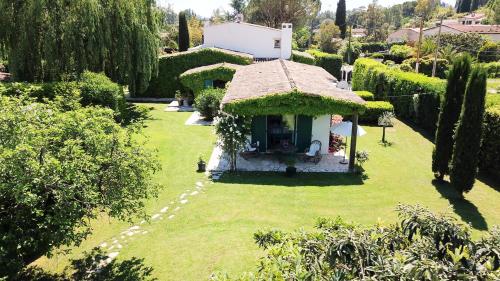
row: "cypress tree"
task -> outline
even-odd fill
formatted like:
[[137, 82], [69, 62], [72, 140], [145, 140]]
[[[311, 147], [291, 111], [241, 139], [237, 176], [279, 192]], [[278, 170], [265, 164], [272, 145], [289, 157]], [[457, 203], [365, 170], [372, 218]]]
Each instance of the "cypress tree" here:
[[457, 12], [460, 13], [466, 13], [471, 11], [471, 0], [460, 0], [457, 8]]
[[482, 136], [482, 131], [484, 117], [487, 73], [481, 66], [477, 66], [472, 69], [465, 94], [459, 121], [454, 138], [455, 143], [450, 168], [450, 182], [457, 190], [462, 193], [470, 191], [473, 186], [477, 172], [479, 159], [478, 159]]
[[346, 5], [345, 0], [339, 0], [337, 4], [337, 7], [335, 19], [335, 23], [339, 28], [341, 32], [341, 38], [344, 39], [346, 35], [347, 26], [346, 23]]
[[185, 12], [180, 12], [179, 15], [179, 32], [178, 41], [179, 51], [187, 51], [189, 47], [190, 44], [189, 31]]
[[471, 59], [469, 55], [465, 54], [455, 58], [452, 66], [449, 71], [447, 77], [447, 86], [445, 94], [442, 101], [441, 108], [438, 120], [435, 141], [435, 147], [433, 152], [432, 169], [437, 179], [443, 179], [444, 175], [449, 174], [449, 163], [452, 156], [453, 146], [453, 134], [455, 125], [458, 120], [462, 106], [464, 94], [468, 77], [471, 69]]
[[479, 7], [479, 0], [472, 0], [471, 5], [470, 11], [472, 12], [478, 9]]

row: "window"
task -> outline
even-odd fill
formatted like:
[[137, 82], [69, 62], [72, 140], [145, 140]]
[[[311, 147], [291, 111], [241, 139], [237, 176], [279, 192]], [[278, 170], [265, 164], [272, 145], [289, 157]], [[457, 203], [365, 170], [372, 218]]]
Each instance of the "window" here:
[[281, 47], [281, 43], [279, 39], [275, 39], [274, 42], [274, 48], [280, 48]]

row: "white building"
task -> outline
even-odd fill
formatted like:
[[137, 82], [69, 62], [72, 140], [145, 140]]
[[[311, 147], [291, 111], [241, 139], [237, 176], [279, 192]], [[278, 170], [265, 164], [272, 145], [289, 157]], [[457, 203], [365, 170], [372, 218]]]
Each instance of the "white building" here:
[[203, 44], [201, 47], [215, 47], [249, 54], [253, 55], [255, 59], [274, 59], [279, 58], [286, 59], [290, 59], [292, 48], [292, 23], [283, 23], [281, 29], [277, 29], [258, 25], [241, 22], [226, 22], [219, 24], [214, 24], [206, 23], [204, 27]]

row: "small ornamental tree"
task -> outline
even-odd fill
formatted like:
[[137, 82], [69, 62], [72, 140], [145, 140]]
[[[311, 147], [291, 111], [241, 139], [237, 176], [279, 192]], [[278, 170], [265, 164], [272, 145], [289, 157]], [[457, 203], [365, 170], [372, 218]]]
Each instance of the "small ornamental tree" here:
[[190, 41], [188, 25], [185, 12], [180, 12], [178, 18], [179, 16], [179, 32], [178, 41], [179, 50], [180, 52], [188, 50], [190, 45]]
[[250, 121], [243, 116], [231, 115], [224, 112], [219, 112], [218, 116], [214, 120], [216, 133], [218, 136], [218, 144], [224, 152], [228, 154], [230, 162], [230, 171], [236, 171], [237, 167], [236, 166], [237, 152], [243, 148], [247, 140], [247, 137], [250, 133]]
[[346, 24], [346, 5], [345, 0], [339, 0], [337, 4], [337, 7], [335, 19], [335, 25], [339, 27], [340, 31], [340, 35], [343, 40], [346, 36], [347, 25]]
[[383, 112], [382, 115], [379, 116], [378, 121], [378, 125], [383, 127], [382, 142], [385, 143], [386, 143], [386, 137], [385, 139], [386, 133], [386, 127], [390, 127], [393, 126], [393, 121], [395, 117], [393, 112], [389, 111], [385, 111], [387, 112]]
[[450, 182], [461, 193], [470, 191], [473, 186], [477, 172], [479, 160], [479, 154], [482, 136], [485, 105], [486, 86], [487, 76], [486, 72], [481, 66], [473, 67], [468, 83], [461, 112], [459, 122], [454, 137], [455, 144], [454, 146], [450, 169]]
[[448, 73], [447, 82], [447, 86], [441, 106], [441, 110], [438, 118], [437, 129], [435, 139], [435, 147], [433, 152], [432, 169], [437, 179], [443, 179], [444, 175], [449, 174], [449, 162], [452, 156], [453, 144], [453, 135], [456, 123], [459, 117], [462, 106], [464, 93], [465, 92], [467, 80], [469, 76], [471, 67], [471, 59], [469, 55], [462, 55], [453, 61], [453, 64]]
[[202, 91], [195, 99], [195, 104], [196, 108], [205, 119], [205, 120], [210, 121], [215, 117], [218, 112], [220, 105], [220, 103], [225, 93], [225, 89], [216, 89], [210, 88]]

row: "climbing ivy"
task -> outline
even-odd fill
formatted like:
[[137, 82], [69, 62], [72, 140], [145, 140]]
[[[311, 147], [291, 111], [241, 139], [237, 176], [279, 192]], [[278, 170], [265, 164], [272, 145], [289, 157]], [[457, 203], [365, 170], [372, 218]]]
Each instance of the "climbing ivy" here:
[[315, 116], [328, 114], [351, 115], [355, 112], [361, 113], [365, 111], [365, 106], [348, 100], [330, 98], [328, 97], [311, 95], [294, 90], [287, 93], [277, 93], [255, 98], [235, 101], [223, 105], [223, 110], [230, 113], [247, 116], [263, 115], [282, 114], [289, 114]]
[[195, 96], [201, 92], [205, 87], [204, 81], [209, 80], [214, 80], [231, 81], [236, 70], [235, 68], [227, 65], [221, 65], [217, 67], [196, 72], [189, 73], [180, 75], [180, 80], [183, 85], [193, 91]]

